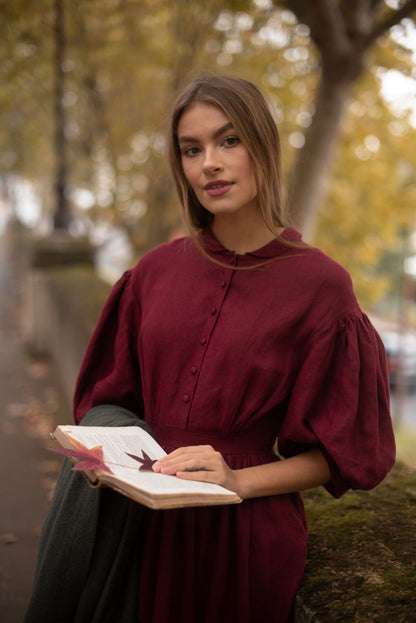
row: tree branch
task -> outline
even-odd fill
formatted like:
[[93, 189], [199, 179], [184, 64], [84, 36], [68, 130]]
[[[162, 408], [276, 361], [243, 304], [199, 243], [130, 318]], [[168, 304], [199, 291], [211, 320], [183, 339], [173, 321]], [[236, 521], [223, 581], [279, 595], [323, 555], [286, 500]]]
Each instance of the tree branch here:
[[371, 0], [341, 0], [340, 5], [340, 9], [344, 19], [348, 35], [356, 41], [361, 41], [368, 38], [372, 31], [374, 9], [373, 9]]
[[385, 0], [370, 0], [372, 9], [377, 9], [379, 4], [383, 2]]
[[330, 0], [316, 0], [313, 3], [302, 0], [285, 0], [284, 5], [296, 15], [299, 21], [307, 25], [310, 29], [311, 33], [311, 37], [323, 55], [332, 54], [341, 50], [347, 51], [349, 47], [349, 43], [343, 18], [338, 4]]
[[396, 11], [390, 13], [388, 17], [374, 28], [373, 32], [368, 39], [367, 46], [368, 48], [372, 43], [386, 32], [392, 27], [397, 24], [403, 19], [410, 16], [412, 13], [416, 13], [416, 0], [409, 0], [402, 8]]

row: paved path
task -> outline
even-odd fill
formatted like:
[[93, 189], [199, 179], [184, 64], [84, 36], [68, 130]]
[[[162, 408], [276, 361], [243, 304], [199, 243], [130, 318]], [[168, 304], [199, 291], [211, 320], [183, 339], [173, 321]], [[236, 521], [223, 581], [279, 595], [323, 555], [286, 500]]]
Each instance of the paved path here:
[[45, 446], [50, 445], [49, 434], [56, 424], [58, 408], [57, 393], [52, 372], [47, 362], [31, 360], [26, 353], [22, 338], [22, 321], [21, 300], [24, 295], [24, 284], [19, 282], [13, 260], [13, 251], [9, 234], [2, 232], [0, 236], [0, 475], [0, 622], [5, 623], [21, 623], [31, 591], [36, 561], [39, 536], [48, 508], [50, 499], [60, 462]]

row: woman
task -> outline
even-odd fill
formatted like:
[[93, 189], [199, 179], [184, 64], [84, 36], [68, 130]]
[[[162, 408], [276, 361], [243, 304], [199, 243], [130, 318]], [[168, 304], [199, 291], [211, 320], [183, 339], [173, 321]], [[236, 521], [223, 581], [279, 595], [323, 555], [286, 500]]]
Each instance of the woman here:
[[[90, 409], [102, 404], [116, 404], [135, 413], [141, 413], [168, 455], [154, 466], [155, 471], [190, 479], [219, 483], [237, 492], [244, 501], [239, 505], [159, 511], [145, 510], [143, 551], [139, 576], [140, 598], [137, 620], [141, 623], [292, 621], [294, 600], [304, 569], [307, 537], [304, 513], [299, 491], [322, 484], [337, 498], [350, 488], [370, 489], [381, 481], [394, 463], [394, 442], [390, 417], [386, 360], [380, 339], [359, 307], [346, 271], [319, 251], [303, 243], [299, 232], [288, 226], [282, 203], [279, 137], [273, 118], [260, 91], [253, 84], [234, 77], [216, 76], [194, 80], [176, 100], [171, 118], [170, 160], [190, 237], [168, 243], [149, 252], [115, 286], [86, 353], [75, 396], [75, 418], [78, 423]], [[280, 457], [274, 451], [276, 438]]]

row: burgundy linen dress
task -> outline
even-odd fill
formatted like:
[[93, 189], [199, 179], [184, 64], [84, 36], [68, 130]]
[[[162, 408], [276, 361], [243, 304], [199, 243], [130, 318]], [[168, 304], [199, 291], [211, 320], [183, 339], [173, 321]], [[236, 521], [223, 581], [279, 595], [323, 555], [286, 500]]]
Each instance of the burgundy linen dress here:
[[[314, 247], [292, 248], [277, 240], [254, 252], [239, 256], [223, 247], [208, 230], [200, 236], [208, 253], [229, 266], [249, 266], [271, 260], [268, 264], [245, 271], [222, 267], [205, 258], [189, 239], [176, 240], [148, 252], [133, 270], [127, 271], [113, 288], [85, 355], [75, 394], [75, 418], [78, 422], [92, 406], [110, 402], [144, 414], [161, 446], [168, 452], [180, 446], [208, 443], [221, 452], [232, 469], [279, 460], [272, 448], [277, 437], [280, 455], [288, 457], [318, 446], [325, 452], [333, 476], [327, 488], [337, 498], [350, 488], [371, 489], [381, 481], [394, 463], [395, 449], [389, 409], [389, 395], [385, 353], [379, 337], [357, 303], [347, 271]], [[238, 505], [158, 511], [146, 510], [146, 531], [140, 578], [139, 623], [229, 623], [290, 622], [294, 598], [304, 570], [307, 535], [303, 506], [298, 493], [246, 500]], [[300, 234], [291, 227], [283, 232], [286, 239], [300, 242]]]

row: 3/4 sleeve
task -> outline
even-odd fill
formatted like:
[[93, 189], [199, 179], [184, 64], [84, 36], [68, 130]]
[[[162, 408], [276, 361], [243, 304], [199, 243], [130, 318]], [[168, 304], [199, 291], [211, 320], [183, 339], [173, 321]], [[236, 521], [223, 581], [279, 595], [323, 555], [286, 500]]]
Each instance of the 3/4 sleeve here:
[[339, 320], [332, 328], [313, 337], [296, 380], [287, 411], [278, 439], [279, 452], [286, 457], [304, 452], [312, 446], [320, 446], [328, 461], [332, 477], [326, 488], [335, 497], [339, 497], [349, 489], [371, 489], [381, 482], [395, 462], [395, 444], [389, 408], [389, 389], [386, 358], [384, 348], [378, 335], [365, 314], [353, 313]]
[[77, 423], [92, 407], [102, 404], [115, 404], [141, 415], [143, 410], [139, 363], [137, 355], [137, 337], [140, 318], [140, 309], [132, 291], [131, 272], [127, 271], [114, 286], [104, 307], [83, 359], [74, 394], [74, 418]]

